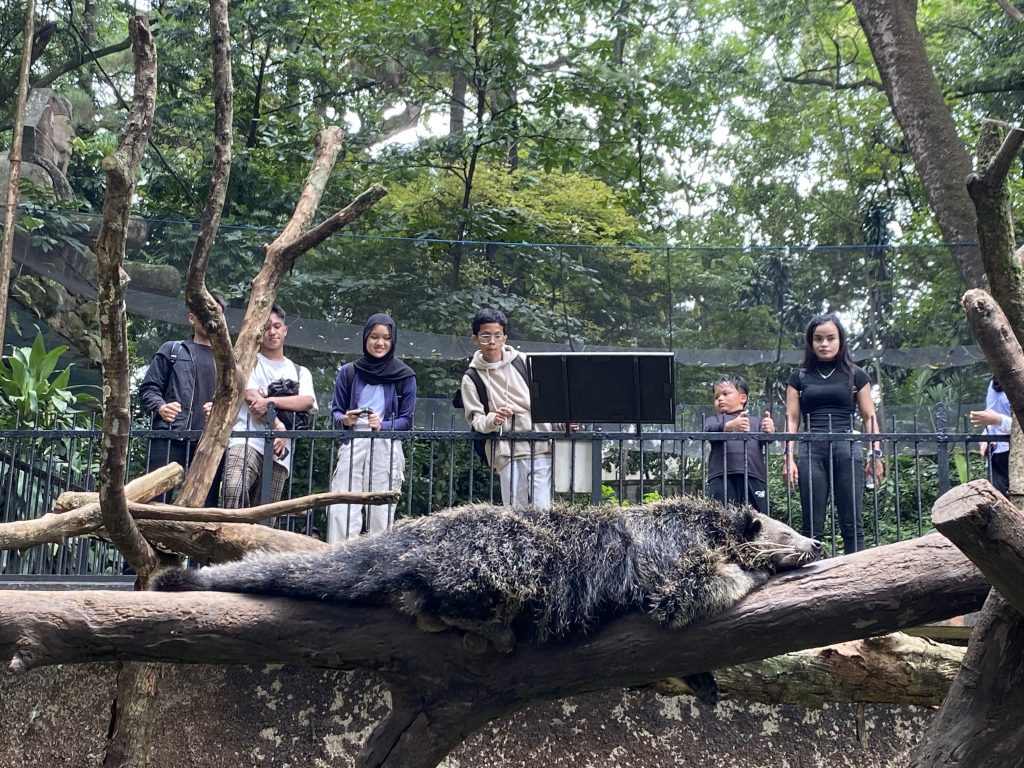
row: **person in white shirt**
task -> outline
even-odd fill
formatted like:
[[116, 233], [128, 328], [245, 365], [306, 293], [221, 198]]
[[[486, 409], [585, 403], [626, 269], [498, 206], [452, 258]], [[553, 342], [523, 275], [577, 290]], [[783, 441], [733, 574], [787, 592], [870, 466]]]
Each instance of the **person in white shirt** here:
[[[317, 405], [310, 372], [284, 356], [284, 343], [288, 330], [284, 311], [276, 303], [272, 308], [268, 325], [263, 335], [255, 366], [247, 382], [245, 395], [232, 432], [252, 431], [265, 428], [269, 405], [273, 405], [277, 411], [285, 410], [297, 412], [316, 411]], [[227, 509], [259, 504], [265, 441], [263, 437], [233, 437], [228, 444], [223, 483], [224, 505]], [[292, 464], [291, 440], [279, 436], [273, 442], [274, 457], [270, 498], [262, 499], [262, 503], [270, 503], [281, 499]], [[298, 395], [268, 397], [267, 388], [273, 381], [287, 379], [298, 382]], [[284, 430], [286, 425], [279, 419], [275, 419], [275, 430]]]
[[[985, 411], [970, 411], [970, 420], [973, 427], [985, 426], [984, 434], [993, 435], [1010, 435], [1012, 423], [1010, 403], [998, 381], [994, 377], [988, 386]], [[982, 455], [988, 458], [992, 484], [1004, 495], [1008, 493], [1009, 482], [1008, 469], [1008, 460], [1010, 445], [1006, 440], [1001, 442], [981, 443]]]

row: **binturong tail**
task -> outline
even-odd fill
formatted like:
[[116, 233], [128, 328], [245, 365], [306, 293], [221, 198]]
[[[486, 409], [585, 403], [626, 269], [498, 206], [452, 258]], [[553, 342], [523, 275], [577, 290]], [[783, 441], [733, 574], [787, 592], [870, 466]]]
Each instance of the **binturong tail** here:
[[199, 591], [211, 589], [204, 585], [204, 574], [198, 569], [168, 568], [155, 574], [151, 583], [151, 589], [159, 591]]
[[380, 568], [373, 568], [381, 554], [375, 546], [341, 547], [328, 552], [312, 554], [291, 553], [270, 555], [255, 553], [238, 562], [196, 569], [169, 569], [155, 574], [151, 589], [159, 591], [222, 591], [295, 598], [378, 604], [383, 601], [388, 585], [379, 582], [367, 583], [367, 573], [378, 573]]

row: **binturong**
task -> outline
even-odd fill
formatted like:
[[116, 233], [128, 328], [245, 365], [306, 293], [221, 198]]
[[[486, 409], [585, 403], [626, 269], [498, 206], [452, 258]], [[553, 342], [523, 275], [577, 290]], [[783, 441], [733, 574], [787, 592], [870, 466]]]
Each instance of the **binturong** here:
[[[173, 569], [157, 573], [153, 588], [165, 591], [215, 590], [393, 608], [415, 617], [423, 629], [460, 628], [486, 637], [500, 650], [509, 651], [518, 640], [541, 644], [592, 632], [601, 622], [630, 611], [646, 611], [659, 623], [677, 628], [721, 613], [780, 570], [796, 568], [818, 558], [819, 544], [779, 522], [744, 507], [727, 508], [714, 501], [686, 496], [630, 508], [557, 506], [545, 511], [478, 504], [402, 521], [380, 536], [356, 538], [323, 553], [252, 554], [238, 562], [199, 569]], [[717, 689], [697, 693], [713, 700]]]

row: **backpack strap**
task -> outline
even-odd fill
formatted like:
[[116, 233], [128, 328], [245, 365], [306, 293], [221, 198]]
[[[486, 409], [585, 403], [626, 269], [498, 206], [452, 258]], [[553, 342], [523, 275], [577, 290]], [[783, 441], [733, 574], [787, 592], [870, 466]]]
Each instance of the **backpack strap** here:
[[172, 343], [169, 355], [169, 362], [172, 368], [180, 355], [180, 352], [183, 346], [183, 341], [177, 340]]
[[347, 385], [348, 385], [350, 389], [354, 380], [356, 371], [355, 372], [354, 364], [349, 363], [344, 366], [346, 373], [345, 373]]
[[482, 378], [478, 370], [474, 368], [469, 368], [466, 373], [473, 383], [476, 389], [479, 400], [480, 400], [485, 414], [489, 412], [489, 400], [485, 383]]
[[526, 363], [524, 359], [521, 355], [516, 355], [511, 362], [512, 366], [521, 376], [526, 383], [528, 383], [529, 379]]

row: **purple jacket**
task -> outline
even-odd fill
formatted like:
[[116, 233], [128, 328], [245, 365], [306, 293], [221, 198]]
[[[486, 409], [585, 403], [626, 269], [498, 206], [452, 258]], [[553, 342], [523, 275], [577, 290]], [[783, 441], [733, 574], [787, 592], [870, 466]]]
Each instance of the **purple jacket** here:
[[[384, 412], [381, 416], [381, 431], [403, 431], [411, 429], [416, 400], [416, 379], [414, 375], [396, 382], [383, 385], [386, 403]], [[332, 403], [332, 422], [336, 429], [342, 427], [341, 420], [346, 412], [358, 406], [359, 396], [366, 384], [357, 368], [350, 382], [348, 370], [353, 365], [349, 363], [341, 367], [336, 378]]]

